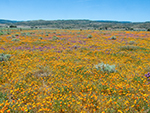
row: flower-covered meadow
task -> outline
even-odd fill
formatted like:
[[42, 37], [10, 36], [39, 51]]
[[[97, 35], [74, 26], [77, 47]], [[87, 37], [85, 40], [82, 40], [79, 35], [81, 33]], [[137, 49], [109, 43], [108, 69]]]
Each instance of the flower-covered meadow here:
[[73, 112], [92, 113], [109, 113], [138, 112], [142, 113], [142, 112], [146, 113], [150, 112], [150, 73], [150, 32], [146, 31], [110, 31], [88, 30], [61, 30], [37, 29], [33, 30], [15, 29], [2, 29], [0, 36], [0, 112], [5, 113], [29, 112], [33, 113], [38, 112], [54, 112], [69, 113]]

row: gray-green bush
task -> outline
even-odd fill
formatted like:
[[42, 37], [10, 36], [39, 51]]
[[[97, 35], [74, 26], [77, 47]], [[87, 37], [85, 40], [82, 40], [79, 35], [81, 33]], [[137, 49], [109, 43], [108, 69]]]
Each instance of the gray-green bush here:
[[0, 32], [0, 36], [4, 34], [3, 32]]
[[12, 41], [21, 41], [19, 39], [15, 38], [13, 38]]
[[44, 39], [41, 37], [37, 38], [40, 39]]
[[92, 35], [88, 35], [87, 38], [92, 38]]
[[15, 34], [15, 36], [19, 36], [19, 34]]
[[116, 40], [116, 36], [113, 36], [109, 39]]
[[95, 66], [96, 69], [106, 73], [112, 73], [116, 72], [115, 65], [104, 64], [103, 62], [101, 63], [100, 63], [96, 65]]
[[121, 46], [120, 49], [123, 50], [136, 50], [140, 48], [141, 47], [131, 45], [127, 45], [125, 46]]
[[130, 46], [131, 45], [135, 44], [135, 41], [129, 41]]
[[4, 53], [0, 54], [0, 61], [6, 61], [12, 56], [9, 54], [2, 54]]
[[16, 36], [12, 35], [12, 38], [16, 38]]
[[58, 40], [59, 38], [60, 37], [53, 36], [52, 40]]

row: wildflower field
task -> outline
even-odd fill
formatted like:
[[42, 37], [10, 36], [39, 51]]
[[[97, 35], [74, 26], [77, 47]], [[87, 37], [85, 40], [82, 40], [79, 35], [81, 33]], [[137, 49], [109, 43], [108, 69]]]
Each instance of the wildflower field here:
[[2, 29], [0, 35], [0, 112], [9, 113], [45, 112], [50, 113], [54, 112], [69, 113], [76, 113], [80, 112], [85, 113], [135, 113], [150, 113], [150, 73], [150, 32], [146, 31], [110, 31], [88, 30], [61, 30], [37, 29], [33, 30], [17, 29]]

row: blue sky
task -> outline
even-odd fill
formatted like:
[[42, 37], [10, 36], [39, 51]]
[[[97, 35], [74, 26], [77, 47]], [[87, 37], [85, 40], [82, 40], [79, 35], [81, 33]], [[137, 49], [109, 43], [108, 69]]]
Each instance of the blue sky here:
[[65, 19], [63, 20], [70, 19], [79, 19], [100, 20], [107, 20], [124, 21], [141, 22], [150, 21], [150, 0], [0, 0], [0, 19], [19, 20], [37, 20], [41, 19], [46, 20], [60, 20]]

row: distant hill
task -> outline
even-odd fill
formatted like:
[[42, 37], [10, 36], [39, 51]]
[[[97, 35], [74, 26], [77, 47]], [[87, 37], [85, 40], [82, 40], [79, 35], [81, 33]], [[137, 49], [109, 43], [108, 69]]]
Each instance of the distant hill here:
[[96, 20], [97, 22], [110, 23], [133, 23], [129, 21], [114, 21], [102, 20]]
[[8, 20], [0, 19], [0, 24], [10, 24], [20, 22], [18, 21]]
[[21, 26], [37, 27], [46, 28], [52, 28], [69, 29], [82, 29], [80, 28], [85, 29], [129, 29], [129, 30], [134, 28], [145, 29], [149, 29], [150, 27], [150, 22], [138, 22], [122, 21], [115, 21], [99, 20], [39, 20], [23, 21], [16, 21], [0, 19], [0, 24], [12, 25]]

